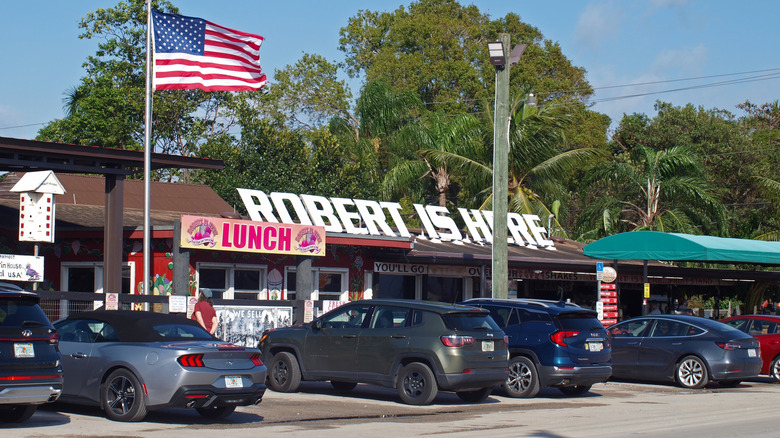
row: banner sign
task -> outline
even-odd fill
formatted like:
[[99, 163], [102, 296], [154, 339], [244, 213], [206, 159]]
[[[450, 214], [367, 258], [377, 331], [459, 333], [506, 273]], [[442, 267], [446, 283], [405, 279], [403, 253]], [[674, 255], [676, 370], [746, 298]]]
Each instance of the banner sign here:
[[221, 218], [193, 216], [184, 215], [181, 219], [181, 227], [180, 246], [184, 248], [263, 253], [317, 256], [325, 256], [326, 237], [324, 228], [320, 226], [308, 225], [270, 223]]
[[288, 306], [273, 307], [267, 306], [230, 306], [216, 305], [214, 307], [217, 314], [218, 326], [215, 336], [224, 341], [243, 347], [256, 348], [264, 331], [281, 327], [286, 327], [292, 325], [292, 307]]
[[44, 256], [28, 256], [18, 255], [0, 254], [0, 280], [6, 280], [28, 282], [42, 282], [44, 269]]

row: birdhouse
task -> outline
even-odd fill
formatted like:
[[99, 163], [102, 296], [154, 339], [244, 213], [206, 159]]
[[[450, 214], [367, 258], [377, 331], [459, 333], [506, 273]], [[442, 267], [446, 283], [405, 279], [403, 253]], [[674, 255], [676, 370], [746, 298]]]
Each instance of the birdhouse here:
[[28, 172], [18, 181], [10, 191], [20, 193], [19, 224], [19, 241], [54, 242], [55, 205], [54, 194], [65, 194], [65, 189], [56, 177], [53, 171], [48, 171]]

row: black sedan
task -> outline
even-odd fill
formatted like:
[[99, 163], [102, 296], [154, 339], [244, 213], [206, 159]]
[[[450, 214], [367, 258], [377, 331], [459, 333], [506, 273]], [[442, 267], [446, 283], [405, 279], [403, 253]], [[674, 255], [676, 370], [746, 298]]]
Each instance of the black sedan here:
[[222, 417], [232, 413], [235, 407], [260, 403], [265, 391], [266, 368], [260, 360], [260, 350], [234, 346], [213, 337], [197, 323], [181, 315], [133, 311], [92, 311], [72, 315], [55, 323], [60, 339], [64, 385], [60, 400], [100, 406], [109, 418], [118, 421], [138, 421], [144, 418], [148, 410], [164, 408], [194, 408], [204, 417]]
[[724, 385], [736, 385], [742, 380], [757, 376], [761, 369], [762, 362], [759, 352], [759, 345], [756, 339], [732, 327], [717, 321], [686, 315], [649, 315], [630, 319], [609, 327], [608, 332], [612, 339], [612, 377], [622, 379], [676, 382], [684, 388], [702, 388], [712, 379]]

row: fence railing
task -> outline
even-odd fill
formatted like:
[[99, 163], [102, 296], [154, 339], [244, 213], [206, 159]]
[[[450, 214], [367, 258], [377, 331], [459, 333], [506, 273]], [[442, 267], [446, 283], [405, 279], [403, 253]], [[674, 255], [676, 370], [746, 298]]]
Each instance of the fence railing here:
[[[40, 304], [45, 314], [52, 322], [73, 314], [94, 310], [104, 305], [106, 295], [97, 293], [62, 291], [35, 291], [40, 297]], [[162, 313], [168, 313], [169, 296], [118, 294], [118, 308], [124, 310], [147, 310]], [[235, 299], [229, 300], [217, 299], [213, 300], [215, 305], [248, 306], [262, 307], [267, 306], [285, 306], [293, 308], [293, 324], [302, 323], [304, 315], [305, 301], [301, 300], [257, 300]], [[323, 308], [321, 301], [314, 301], [314, 308], [319, 311]]]

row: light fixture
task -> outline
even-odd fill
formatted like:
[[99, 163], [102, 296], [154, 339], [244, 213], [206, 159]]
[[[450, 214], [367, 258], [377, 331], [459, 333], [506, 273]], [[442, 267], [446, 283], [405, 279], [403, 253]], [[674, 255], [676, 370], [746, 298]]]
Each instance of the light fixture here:
[[506, 60], [503, 43], [502, 41], [496, 41], [492, 42], [488, 42], [489, 59], [491, 64], [497, 68], [502, 67], [506, 64]]
[[530, 107], [536, 107], [537, 105], [537, 101], [534, 94], [532, 93], [530, 93], [527, 98], [525, 104]]

